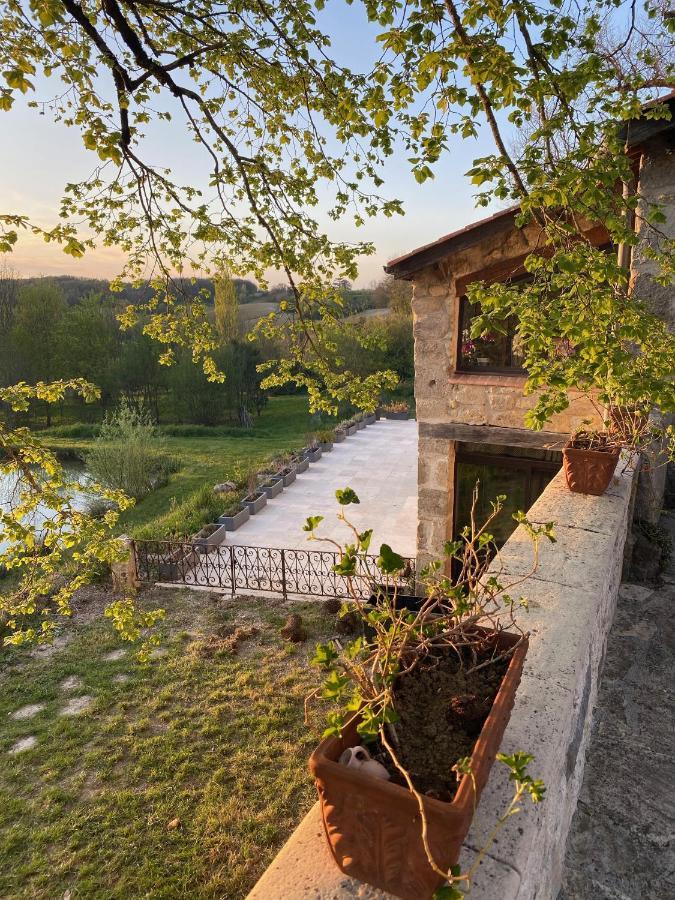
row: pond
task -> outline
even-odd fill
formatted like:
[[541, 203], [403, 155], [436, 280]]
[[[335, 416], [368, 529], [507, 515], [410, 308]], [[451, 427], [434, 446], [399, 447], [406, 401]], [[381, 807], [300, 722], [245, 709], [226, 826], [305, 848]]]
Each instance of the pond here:
[[[92, 494], [83, 489], [91, 482], [91, 478], [83, 464], [69, 460], [66, 462], [62, 462], [65, 478], [82, 486], [83, 490], [74, 492], [72, 496], [73, 507], [78, 510], [84, 510], [92, 498]], [[17, 474], [0, 472], [0, 510], [7, 512], [17, 501], [17, 496], [19, 481]], [[48, 517], [53, 512], [45, 507], [38, 507], [35, 518], [37, 527]], [[8, 542], [3, 539], [3, 530], [0, 526], [0, 553], [6, 548]]]

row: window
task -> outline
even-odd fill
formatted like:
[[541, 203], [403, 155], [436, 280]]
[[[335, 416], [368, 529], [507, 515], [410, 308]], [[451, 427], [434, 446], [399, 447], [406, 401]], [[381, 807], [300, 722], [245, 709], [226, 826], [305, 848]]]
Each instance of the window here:
[[486, 372], [510, 374], [520, 374], [524, 372], [519, 338], [516, 334], [516, 320], [512, 317], [506, 321], [506, 334], [490, 331], [480, 338], [471, 338], [471, 324], [473, 319], [479, 312], [479, 305], [470, 303], [467, 297], [461, 297], [460, 302], [459, 344], [457, 358], [457, 370], [464, 372]]
[[[470, 518], [474, 486], [479, 481], [479, 497], [476, 512], [476, 523], [482, 523], [491, 511], [491, 502], [498, 495], [506, 495], [507, 499], [501, 512], [491, 527], [497, 546], [501, 547], [516, 528], [512, 515], [519, 509], [527, 512], [561, 466], [560, 453], [556, 451], [532, 450], [478, 445], [458, 444], [456, 456], [454, 503], [454, 533], [458, 536], [463, 527], [470, 523]], [[474, 447], [480, 448], [478, 452], [473, 451]]]

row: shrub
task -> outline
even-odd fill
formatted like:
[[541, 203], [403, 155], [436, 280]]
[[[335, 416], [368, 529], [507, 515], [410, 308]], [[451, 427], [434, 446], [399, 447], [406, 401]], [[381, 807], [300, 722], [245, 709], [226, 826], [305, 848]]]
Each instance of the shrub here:
[[173, 539], [178, 540], [187, 539], [198, 531], [206, 524], [215, 522], [219, 516], [233, 514], [230, 510], [238, 511], [243, 492], [237, 491], [217, 495], [209, 484], [205, 484], [179, 504], [174, 504], [166, 514], [133, 531], [133, 538], [149, 540]]
[[145, 496], [160, 484], [166, 482], [169, 472], [175, 471], [176, 463], [163, 453], [164, 445], [156, 427], [144, 411], [139, 411], [124, 401], [110, 416], [106, 416], [92, 450], [86, 456], [86, 462], [93, 477], [107, 488], [122, 490], [129, 496], [139, 499]]

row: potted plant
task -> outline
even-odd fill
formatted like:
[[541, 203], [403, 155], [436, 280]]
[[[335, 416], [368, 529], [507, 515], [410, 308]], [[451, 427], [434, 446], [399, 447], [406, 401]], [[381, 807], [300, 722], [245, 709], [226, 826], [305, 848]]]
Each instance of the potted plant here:
[[[339, 518], [352, 530], [353, 542], [341, 549], [334, 571], [345, 578], [352, 602], [343, 609], [360, 620], [362, 632], [346, 643], [334, 641], [318, 646], [313, 662], [325, 672], [324, 684], [316, 691], [338, 707], [329, 716], [324, 738], [309, 760], [316, 781], [327, 840], [336, 863], [344, 873], [406, 900], [427, 900], [444, 883], [447, 898], [462, 897], [456, 886], [472, 878], [457, 868], [458, 855], [495, 757], [509, 765], [516, 788], [510, 809], [515, 809], [525, 793], [535, 802], [543, 798], [543, 785], [526, 774], [530, 756], [497, 754], [519, 683], [529, 638], [514, 617], [525, 600], [514, 601], [513, 588], [528, 576], [506, 586], [488, 568], [496, 550], [489, 533], [490, 524], [502, 509], [503, 498], [498, 499], [483, 527], [467, 526], [459, 540], [446, 544], [446, 564], [453, 563], [460, 573], [453, 582], [443, 574], [443, 563], [437, 562], [420, 574], [427, 594], [416, 613], [396, 605], [397, 588], [406, 561], [383, 543], [376, 561], [386, 590], [375, 588], [378, 604], [364, 604], [354, 586], [354, 579], [364, 577], [372, 531], [359, 532], [341, 511]], [[544, 537], [553, 540], [552, 525], [534, 526], [522, 514], [518, 516], [533, 540], [533, 572], [536, 567], [538, 542]], [[342, 508], [359, 500], [348, 487], [336, 493]], [[304, 527], [313, 540], [322, 517], [310, 517]]]
[[363, 413], [357, 413], [354, 417], [354, 421], [356, 425], [357, 430], [360, 430], [366, 427], [366, 424]]
[[253, 472], [249, 477], [248, 482], [248, 492], [242, 502], [244, 506], [248, 508], [250, 515], [254, 515], [264, 508], [267, 502], [267, 494], [262, 488], [258, 486], [258, 481], [256, 476]]
[[242, 506], [240, 496], [233, 495], [229, 505], [218, 519], [218, 523], [224, 526], [228, 532], [236, 530], [244, 524], [250, 517], [250, 512], [247, 506]]
[[356, 433], [357, 429], [357, 425], [355, 419], [350, 419], [340, 423], [344, 429], [347, 436], [351, 436]]
[[265, 475], [261, 488], [265, 493], [268, 499], [271, 499], [279, 495], [283, 490], [284, 485], [283, 478], [277, 474], [268, 474]]
[[409, 408], [407, 403], [402, 401], [398, 402], [391, 402], [382, 406], [382, 411], [386, 419], [397, 420], [407, 420], [409, 417]]
[[317, 434], [311, 433], [313, 434], [308, 435], [308, 445], [306, 455], [310, 463], [316, 462], [321, 458], [322, 450], [319, 439]]
[[377, 417], [374, 412], [366, 412], [364, 415], [364, 423], [368, 426], [376, 423]]
[[563, 448], [563, 467], [567, 485], [572, 492], [600, 496], [606, 491], [614, 474], [620, 455], [621, 447], [616, 437], [611, 432], [586, 429], [580, 429], [572, 435]]
[[325, 429], [317, 433], [316, 438], [319, 444], [319, 447], [322, 453], [326, 453], [332, 451], [333, 445], [335, 438], [335, 431], [332, 429]]
[[214, 523], [206, 525], [193, 537], [193, 543], [198, 552], [204, 553], [226, 541], [226, 536], [227, 528], [223, 525]]
[[339, 423], [334, 430], [334, 435], [333, 439], [334, 443], [343, 443], [347, 436], [347, 432], [344, 423]]
[[309, 468], [308, 447], [305, 447], [293, 455], [292, 462], [297, 474], [301, 474]]

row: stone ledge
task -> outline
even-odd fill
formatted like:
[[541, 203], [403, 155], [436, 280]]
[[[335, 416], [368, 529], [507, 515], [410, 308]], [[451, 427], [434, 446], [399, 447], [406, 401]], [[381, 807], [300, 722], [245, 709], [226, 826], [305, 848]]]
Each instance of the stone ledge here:
[[[554, 900], [559, 889], [567, 836], [583, 776], [584, 761], [606, 640], [616, 606], [633, 486], [632, 470], [616, 476], [608, 494], [596, 499], [568, 492], [562, 472], [555, 477], [532, 509], [538, 521], [560, 521], [556, 543], [543, 550], [538, 571], [523, 587], [531, 608], [523, 623], [531, 631], [530, 646], [514, 709], [501, 746], [504, 752], [524, 750], [535, 754], [531, 774], [544, 779], [547, 789], [545, 801], [510, 819], [495, 841], [476, 876], [470, 896], [474, 900]], [[319, 807], [316, 803], [249, 896], [249, 900], [336, 900], [353, 897], [383, 900], [390, 896], [346, 877], [335, 867], [324, 836]], [[495, 763], [459, 861], [465, 870], [512, 796], [504, 768]], [[526, 534], [520, 526], [501, 551], [505, 572], [521, 573], [525, 565]]]

